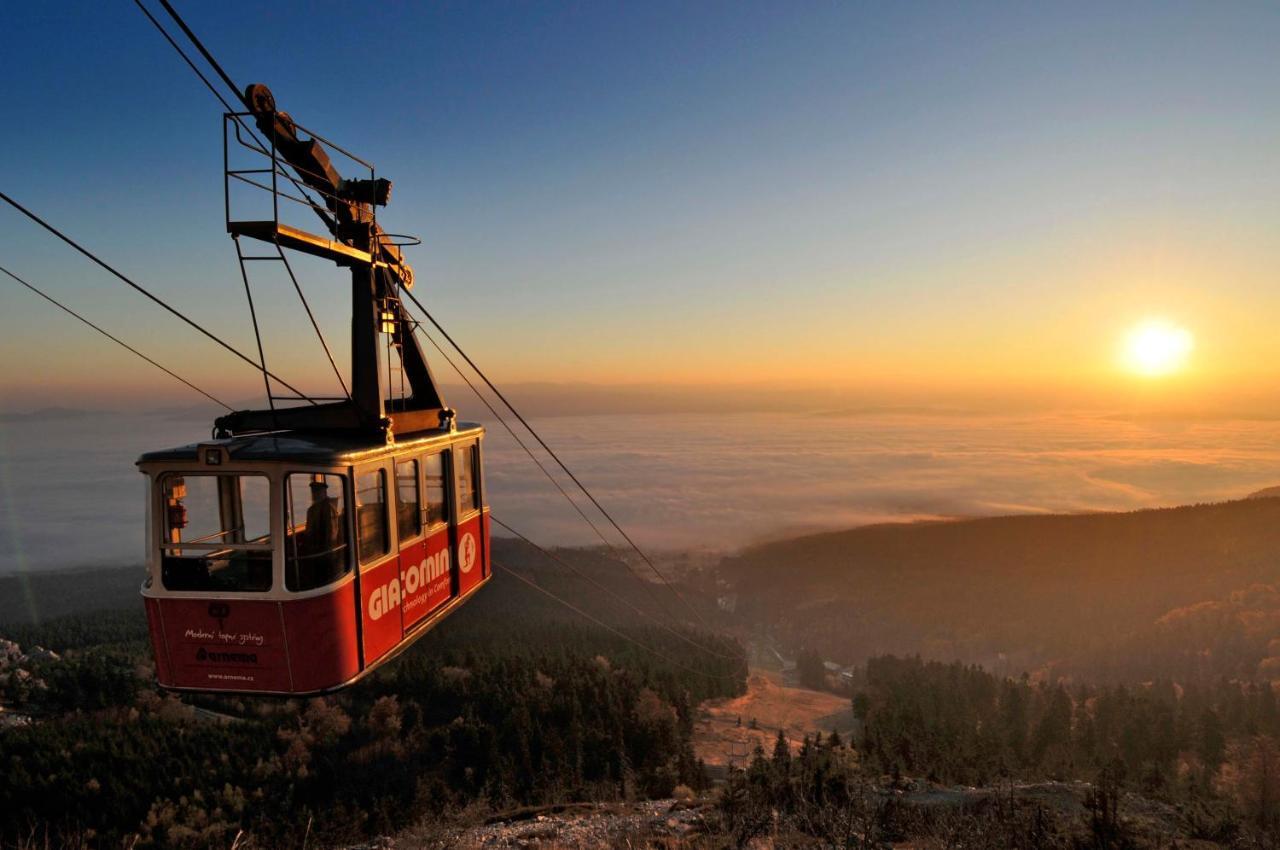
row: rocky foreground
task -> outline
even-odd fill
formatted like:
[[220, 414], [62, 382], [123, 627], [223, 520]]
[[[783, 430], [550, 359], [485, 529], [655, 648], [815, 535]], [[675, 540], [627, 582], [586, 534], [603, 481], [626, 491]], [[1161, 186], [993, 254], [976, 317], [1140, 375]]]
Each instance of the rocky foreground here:
[[[714, 804], [704, 801], [683, 801], [668, 799], [627, 804], [578, 804], [519, 812], [500, 820], [465, 828], [411, 831], [381, 845], [396, 850], [450, 848], [462, 850], [571, 850], [617, 847], [692, 847], [694, 839], [707, 835], [714, 820]], [[376, 844], [363, 850], [375, 850]]]
[[[755, 836], [734, 835], [713, 799], [687, 800], [667, 799], [626, 804], [573, 804], [520, 811], [470, 827], [421, 827], [392, 838], [384, 838], [351, 850], [585, 850], [595, 848], [659, 848], [666, 850], [741, 847], [765, 849], [833, 847], [809, 836], [767, 825]], [[1091, 784], [1053, 782], [1007, 786], [1001, 789], [944, 787], [916, 781], [898, 789], [876, 793], [902, 806], [906, 822], [917, 824], [895, 840], [863, 840], [854, 834], [850, 846], [880, 850], [934, 850], [962, 846], [976, 849], [1005, 850], [1004, 833], [993, 830], [984, 838], [980, 824], [996, 807], [1019, 811], [1042, 810], [1052, 830], [1044, 836], [1046, 848], [1090, 841], [1095, 815], [1088, 807]], [[1127, 842], [1115, 846], [1169, 850], [1205, 850], [1238, 846], [1227, 839], [1216, 840], [1206, 837], [1206, 825], [1191, 812], [1127, 793], [1120, 800], [1117, 813]]]

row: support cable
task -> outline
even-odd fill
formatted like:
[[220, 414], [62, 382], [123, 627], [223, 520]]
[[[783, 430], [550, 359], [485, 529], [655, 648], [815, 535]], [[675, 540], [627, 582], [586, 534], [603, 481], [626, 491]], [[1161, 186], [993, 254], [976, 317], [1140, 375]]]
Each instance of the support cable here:
[[616, 600], [639, 616], [647, 619], [670, 634], [695, 648], [721, 658], [731, 659], [735, 657], [725, 653], [717, 652], [695, 641], [672, 628], [593, 577], [583, 572], [568, 561], [536, 543], [526, 536], [490, 513], [490, 520], [539, 552], [548, 559], [568, 569], [575, 575]]
[[592, 530], [618, 562], [632, 574], [663, 613], [674, 622], [678, 621], [657, 596], [650, 583], [637, 574], [621, 555], [596, 524], [583, 510], [554, 475], [546, 467], [526, 443], [509, 424], [506, 419], [480, 391], [462, 369], [439, 343], [414, 320], [415, 330], [430, 343], [481, 402], [498, 421], [517, 444]]
[[730, 674], [713, 674], [685, 664], [636, 639], [590, 614], [540, 585], [530, 578], [495, 561], [491, 561], [492, 565], [578, 614], [587, 620], [646, 652], [679, 669], [720, 682]]
[[248, 103], [233, 81], [177, 12], [167, 0], [158, 0], [166, 11], [231, 91], [235, 93], [245, 107], [247, 111], [253, 111]]
[[141, 0], [134, 0], [135, 4], [204, 84], [209, 90], [222, 104], [226, 112], [233, 113], [241, 111], [232, 107], [205, 75], [195, 64], [144, 5]]
[[42, 298], [135, 355], [183, 384], [229, 411], [233, 411], [232, 407], [188, 380], [179, 375], [63, 304], [6, 268], [0, 265], [0, 271]]
[[[531, 449], [511, 427], [503, 416], [494, 407], [438, 342], [421, 328], [415, 320], [416, 329], [436, 350], [481, 402], [498, 421], [517, 444], [575, 510], [578, 514], [617, 559], [630, 570], [630, 566], [620, 557], [617, 551], [594, 522], [585, 513], [563, 486], [537, 457]], [[635, 577], [647, 587], [648, 583], [636, 575]]]
[[275, 400], [271, 385], [266, 363], [264, 347], [262, 341], [253, 298], [244, 257], [238, 236], [232, 236], [234, 241], [245, 290], [260, 361], [267, 401], [271, 412], [273, 428], [278, 429], [275, 407]]
[[336, 363], [331, 350], [309, 305], [308, 301], [292, 268], [283, 249], [280, 245], [277, 238], [274, 243], [280, 259], [283, 263], [298, 296], [345, 396], [350, 400], [351, 395], [346, 383]]
[[404, 291], [423, 314], [484, 382], [497, 397], [590, 501], [601, 514], [667, 587], [699, 621], [707, 629], [713, 629], [703, 615], [686, 600], [651, 560], [546, 442], [440, 324], [410, 290], [405, 287]]
[[[0, 199], [61, 240], [102, 268], [182, 321], [257, 370], [262, 367], [252, 359], [146, 289], [132, 280], [84, 247], [3, 192], [0, 192]], [[314, 405], [315, 401], [281, 378], [267, 371], [268, 376], [310, 403]]]

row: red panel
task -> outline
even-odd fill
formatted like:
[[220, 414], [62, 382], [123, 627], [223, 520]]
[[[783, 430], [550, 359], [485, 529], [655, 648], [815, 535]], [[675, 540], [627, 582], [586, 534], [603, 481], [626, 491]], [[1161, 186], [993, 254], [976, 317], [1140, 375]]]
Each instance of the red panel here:
[[291, 685], [278, 602], [234, 599], [163, 599], [155, 600], [163, 621], [163, 630], [172, 666], [170, 684], [176, 687], [217, 690], [289, 692]]
[[401, 552], [401, 576], [403, 595], [403, 624], [406, 631], [450, 598], [452, 589], [451, 559], [448, 528], [443, 527], [421, 541]]
[[282, 606], [291, 659], [295, 692], [306, 692], [331, 688], [356, 676], [360, 670], [357, 633], [355, 582], [349, 581], [330, 594], [283, 602]]
[[491, 523], [489, 510], [486, 509], [481, 515], [482, 527], [481, 525], [482, 535], [481, 543], [482, 551], [482, 568], [484, 577], [488, 578], [491, 574], [491, 562], [490, 558], [491, 554], [490, 545]]
[[156, 668], [157, 681], [164, 686], [172, 686], [173, 682], [169, 663], [167, 647], [163, 630], [163, 621], [157, 599], [143, 597], [148, 621], [148, 627]]
[[457, 551], [456, 558], [458, 569], [460, 594], [464, 594], [483, 580], [484, 574], [485, 548], [482, 541], [483, 534], [481, 516], [478, 515], [459, 524], [457, 530]]
[[364, 661], [366, 665], [371, 664], [398, 644], [402, 638], [401, 603], [401, 586], [398, 558], [393, 556], [374, 567], [362, 572], [360, 578], [362, 604]]

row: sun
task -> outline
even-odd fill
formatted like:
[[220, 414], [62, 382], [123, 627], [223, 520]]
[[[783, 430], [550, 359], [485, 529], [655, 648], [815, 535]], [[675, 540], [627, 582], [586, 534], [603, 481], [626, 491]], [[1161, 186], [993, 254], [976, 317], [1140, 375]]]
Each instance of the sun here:
[[1184, 367], [1194, 346], [1193, 335], [1187, 330], [1165, 320], [1146, 320], [1132, 329], [1126, 337], [1124, 347], [1124, 360], [1127, 368], [1136, 373], [1148, 377], [1159, 377], [1175, 373]]

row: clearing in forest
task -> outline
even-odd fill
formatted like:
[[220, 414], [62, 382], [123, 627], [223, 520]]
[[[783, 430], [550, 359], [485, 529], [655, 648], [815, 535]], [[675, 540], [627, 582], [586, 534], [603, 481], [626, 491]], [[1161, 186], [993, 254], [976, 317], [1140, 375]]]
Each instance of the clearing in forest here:
[[701, 705], [694, 732], [694, 743], [698, 756], [712, 769], [722, 769], [730, 765], [743, 767], [749, 760], [758, 741], [767, 754], [771, 754], [780, 728], [796, 752], [804, 736], [820, 732], [825, 736], [835, 730], [847, 741], [856, 726], [848, 698], [828, 693], [781, 685], [778, 674], [753, 668], [748, 677], [746, 694], [735, 698], [708, 700]]

